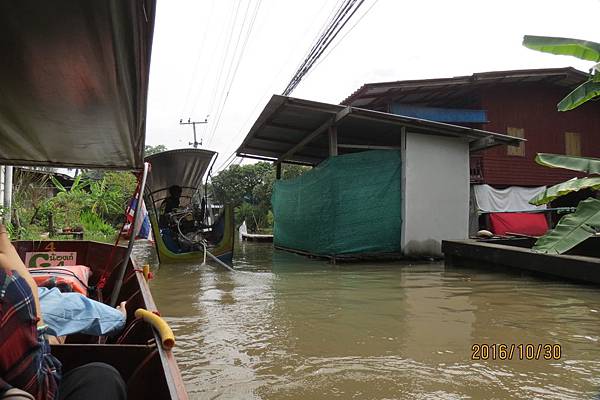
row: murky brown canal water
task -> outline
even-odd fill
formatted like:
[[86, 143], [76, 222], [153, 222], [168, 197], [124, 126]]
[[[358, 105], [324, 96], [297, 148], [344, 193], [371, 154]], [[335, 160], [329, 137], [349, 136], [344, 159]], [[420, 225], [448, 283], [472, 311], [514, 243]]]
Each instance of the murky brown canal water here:
[[[494, 399], [522, 398], [567, 399], [600, 398], [600, 288], [552, 281], [506, 273], [495, 273], [464, 269], [445, 268], [443, 264], [357, 264], [334, 266], [283, 252], [273, 252], [270, 245], [238, 245], [235, 263], [240, 272], [232, 273], [211, 266], [189, 265], [161, 265], [151, 286], [155, 300], [175, 332], [177, 340], [176, 355], [191, 399]], [[472, 360], [472, 345], [493, 343], [518, 344], [558, 344], [562, 352], [560, 360], [530, 360], [518, 360], [519, 349], [514, 349], [513, 360]], [[138, 249], [138, 254], [147, 255], [148, 250]], [[496, 353], [496, 358], [509, 355]]]

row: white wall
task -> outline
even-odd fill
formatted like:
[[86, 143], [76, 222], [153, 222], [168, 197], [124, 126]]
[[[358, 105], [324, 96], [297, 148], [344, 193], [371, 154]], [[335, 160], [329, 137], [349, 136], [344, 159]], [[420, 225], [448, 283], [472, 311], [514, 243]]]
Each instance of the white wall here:
[[404, 218], [402, 235], [403, 253], [408, 256], [441, 256], [441, 239], [464, 239], [468, 238], [469, 208], [469, 145], [466, 140], [439, 136], [419, 134], [407, 132], [403, 145], [403, 214]]

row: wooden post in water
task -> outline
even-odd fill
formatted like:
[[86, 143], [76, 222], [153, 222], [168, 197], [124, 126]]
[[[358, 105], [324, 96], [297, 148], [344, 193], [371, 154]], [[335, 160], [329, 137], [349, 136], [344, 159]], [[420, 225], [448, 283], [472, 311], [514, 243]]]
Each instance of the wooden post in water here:
[[279, 162], [275, 164], [276, 166], [276, 178], [277, 180], [281, 179], [282, 171], [282, 164], [283, 163]]

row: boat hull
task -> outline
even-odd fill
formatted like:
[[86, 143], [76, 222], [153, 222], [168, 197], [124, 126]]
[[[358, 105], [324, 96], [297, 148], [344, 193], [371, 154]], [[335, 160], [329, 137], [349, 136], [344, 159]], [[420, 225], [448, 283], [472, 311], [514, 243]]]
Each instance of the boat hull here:
[[[160, 228], [155, 216], [151, 216], [151, 223], [155, 241], [155, 245], [158, 256], [161, 263], [195, 263], [202, 262], [204, 258], [204, 251], [197, 251], [182, 253], [176, 253], [169, 250], [164, 242], [160, 233]], [[231, 206], [226, 205], [224, 209], [225, 227], [223, 236], [220, 242], [213, 247], [209, 247], [209, 251], [215, 256], [228, 265], [232, 265], [234, 241], [234, 231], [233, 210]]]
[[[188, 399], [185, 388], [172, 351], [163, 348], [158, 334], [150, 325], [135, 317], [134, 313], [139, 307], [154, 313], [158, 312], [140, 265], [130, 258], [117, 302], [127, 301], [126, 305], [128, 317], [125, 328], [118, 337], [112, 338], [98, 337], [80, 334], [67, 336], [65, 344], [52, 345], [52, 353], [63, 363], [63, 373], [89, 362], [105, 362], [117, 368], [127, 385], [128, 399]], [[108, 244], [88, 241], [18, 241], [13, 243], [21, 258], [25, 260], [28, 253], [33, 254], [38, 253], [69, 252], [74, 253], [77, 264], [88, 266], [92, 271], [88, 286], [97, 288], [102, 276], [107, 277], [103, 288], [94, 290], [89, 296], [103, 302], [108, 303], [117, 279], [115, 271], [126, 253], [126, 248], [122, 246], [114, 247]]]

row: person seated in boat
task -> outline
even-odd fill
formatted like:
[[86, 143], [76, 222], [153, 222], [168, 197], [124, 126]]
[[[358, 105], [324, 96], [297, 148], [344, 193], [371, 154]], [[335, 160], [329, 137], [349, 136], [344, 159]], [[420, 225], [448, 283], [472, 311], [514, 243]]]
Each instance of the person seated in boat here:
[[181, 252], [181, 248], [176, 238], [169, 225], [170, 224], [168, 214], [180, 207], [180, 199], [182, 192], [182, 188], [176, 184], [168, 188], [169, 193], [168, 197], [163, 201], [159, 209], [160, 216], [159, 217], [159, 223], [161, 235], [166, 246], [171, 251], [177, 253]]
[[5, 226], [0, 225], [0, 398], [20, 397], [24, 399], [50, 400], [55, 399], [67, 400], [90, 399], [126, 399], [125, 383], [116, 369], [104, 363], [92, 363], [84, 365], [62, 374], [62, 364], [52, 355], [47, 336], [47, 328], [41, 310], [37, 287], [35, 282], [10, 242]]
[[61, 338], [73, 334], [78, 333], [96, 336], [114, 336], [121, 332], [125, 326], [127, 315], [124, 301], [116, 309], [103, 303], [96, 301], [76, 292], [62, 292], [56, 287], [52, 288], [38, 287], [38, 294], [42, 316], [48, 328], [48, 333], [53, 336]]
[[167, 198], [163, 202], [161, 205], [161, 215], [165, 215], [180, 207], [180, 198], [182, 193], [182, 189], [179, 185], [174, 185], [168, 188], [169, 194]]

